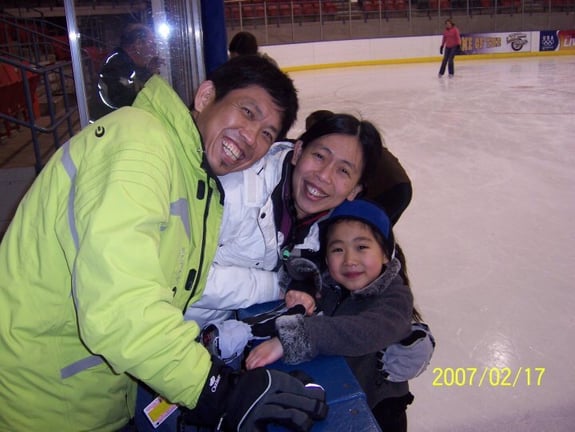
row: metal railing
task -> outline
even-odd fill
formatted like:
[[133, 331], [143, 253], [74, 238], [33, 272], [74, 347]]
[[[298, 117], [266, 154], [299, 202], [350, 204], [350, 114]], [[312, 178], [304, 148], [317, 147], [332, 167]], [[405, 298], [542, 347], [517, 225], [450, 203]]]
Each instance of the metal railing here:
[[254, 33], [262, 45], [392, 36], [404, 36], [441, 34], [445, 18], [452, 18], [459, 24], [460, 30], [477, 32], [547, 30], [551, 28], [564, 29], [575, 29], [575, 0], [369, 0], [349, 1], [327, 0], [226, 0], [225, 4], [226, 24], [230, 35], [243, 29]]
[[[60, 62], [46, 66], [37, 66], [24, 63], [4, 56], [0, 56], [0, 63], [14, 68], [23, 79], [14, 83], [12, 89], [8, 88], [4, 89], [5, 95], [12, 93], [20, 100], [15, 103], [5, 112], [0, 112], [0, 119], [3, 119], [8, 129], [13, 124], [25, 127], [30, 130], [32, 137], [32, 142], [35, 159], [35, 166], [36, 172], [40, 171], [43, 165], [43, 159], [40, 147], [40, 134], [52, 134], [54, 149], [58, 148], [64, 140], [73, 135], [74, 131], [72, 119], [77, 110], [76, 106], [72, 103], [72, 99], [65, 89], [68, 87], [66, 81], [71, 78], [66, 71], [71, 69], [71, 62]], [[46, 102], [48, 125], [42, 126], [39, 121], [40, 116], [37, 97], [38, 89], [42, 84]], [[56, 110], [55, 96], [61, 96], [63, 103], [63, 109]], [[53, 87], [63, 89], [55, 94]], [[61, 125], [65, 125], [62, 131]]]
[[[51, 143], [54, 150], [59, 147], [78, 130], [77, 119], [78, 108], [74, 94], [74, 80], [67, 37], [56, 37], [55, 29], [61, 34], [61, 29], [56, 29], [53, 24], [36, 19], [17, 18], [9, 15], [0, 15], [0, 65], [4, 72], [9, 72], [10, 78], [4, 77], [2, 84], [3, 101], [0, 111], [1, 127], [9, 140], [11, 130], [17, 127], [24, 127], [30, 130], [35, 160], [35, 168], [38, 173], [44, 164], [41, 148], [40, 136], [47, 134], [52, 135]], [[95, 61], [88, 51], [84, 51], [82, 58], [84, 73], [88, 78], [86, 85], [93, 92], [96, 86]]]

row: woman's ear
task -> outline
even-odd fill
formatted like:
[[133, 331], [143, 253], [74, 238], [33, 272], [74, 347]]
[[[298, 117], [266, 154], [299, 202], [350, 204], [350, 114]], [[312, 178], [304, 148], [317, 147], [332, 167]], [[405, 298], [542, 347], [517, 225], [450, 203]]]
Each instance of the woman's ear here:
[[352, 201], [360, 194], [363, 189], [363, 185], [359, 184], [357, 184], [348, 195], [347, 198], [347, 200]]
[[198, 89], [194, 98], [194, 110], [200, 113], [203, 109], [214, 101], [216, 96], [215, 87], [212, 81], [206, 80], [201, 83]]
[[294, 148], [294, 150], [292, 158], [291, 163], [295, 166], [301, 157], [303, 150], [302, 145], [303, 147], [303, 143], [300, 139], [295, 143]]

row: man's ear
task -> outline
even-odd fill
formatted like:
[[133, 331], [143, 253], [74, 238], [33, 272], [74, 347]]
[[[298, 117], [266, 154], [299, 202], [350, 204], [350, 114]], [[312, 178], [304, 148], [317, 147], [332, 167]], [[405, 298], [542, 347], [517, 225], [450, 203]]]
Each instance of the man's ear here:
[[300, 139], [295, 143], [294, 148], [294, 150], [292, 158], [291, 163], [295, 166], [301, 157], [303, 150], [302, 145], [303, 147], [303, 143]]
[[214, 101], [216, 96], [215, 87], [212, 81], [206, 80], [201, 83], [198, 89], [194, 98], [194, 110], [198, 112], [204, 111], [202, 110]]
[[352, 201], [360, 194], [363, 189], [363, 187], [362, 185], [358, 183], [347, 196], [347, 200]]

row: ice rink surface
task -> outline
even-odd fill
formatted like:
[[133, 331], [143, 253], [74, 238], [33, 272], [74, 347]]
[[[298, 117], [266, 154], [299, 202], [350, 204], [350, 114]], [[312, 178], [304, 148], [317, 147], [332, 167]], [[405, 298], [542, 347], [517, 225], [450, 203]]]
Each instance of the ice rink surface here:
[[[575, 195], [575, 56], [465, 61], [456, 58], [456, 77], [437, 78], [438, 64], [424, 64], [360, 67], [291, 73], [300, 94], [301, 106], [298, 123], [290, 135], [295, 138], [302, 131], [305, 117], [316, 108], [358, 114], [379, 126], [386, 143], [406, 167], [414, 186], [414, 199], [396, 226], [396, 236], [406, 252], [416, 303], [437, 339], [436, 353], [427, 371], [410, 384], [416, 400], [408, 410], [409, 432], [569, 432], [575, 429]], [[15, 177], [15, 171], [3, 170], [0, 179], [4, 214], [9, 200], [20, 195], [34, 173], [29, 168], [22, 179]]]
[[386, 144], [404, 164], [414, 184], [414, 200], [396, 227], [396, 237], [405, 250], [416, 303], [437, 339], [436, 352], [428, 370], [410, 384], [416, 400], [408, 410], [410, 432], [476, 431], [543, 432], [575, 430], [575, 160], [575, 56], [466, 61], [456, 58], [456, 77], [437, 78], [438, 64], [423, 64], [361, 67], [290, 73], [300, 93], [302, 107], [293, 137], [302, 131], [305, 116], [317, 108], [353, 113], [373, 122], [380, 128]]

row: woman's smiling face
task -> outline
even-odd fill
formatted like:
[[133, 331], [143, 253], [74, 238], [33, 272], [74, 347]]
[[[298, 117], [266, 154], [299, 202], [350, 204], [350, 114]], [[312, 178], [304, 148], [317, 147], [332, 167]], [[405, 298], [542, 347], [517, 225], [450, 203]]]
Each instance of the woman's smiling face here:
[[353, 200], [361, 190], [360, 180], [364, 164], [361, 145], [357, 137], [343, 134], [331, 134], [320, 137], [311, 142], [303, 149], [301, 140], [296, 143], [292, 162], [295, 166], [292, 179], [293, 197], [298, 219], [334, 208], [346, 199]]

